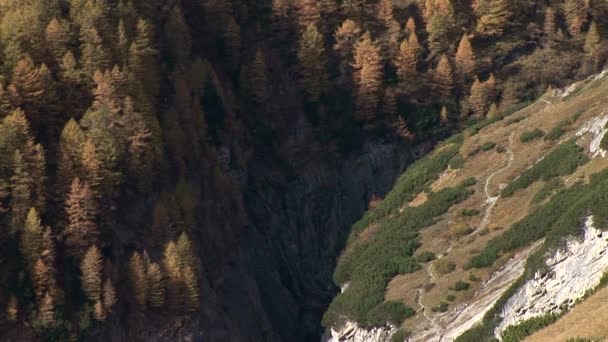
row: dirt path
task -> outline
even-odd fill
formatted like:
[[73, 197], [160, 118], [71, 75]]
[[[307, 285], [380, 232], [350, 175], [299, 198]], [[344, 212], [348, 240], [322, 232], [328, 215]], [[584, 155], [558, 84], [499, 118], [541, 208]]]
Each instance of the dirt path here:
[[[477, 230], [480, 231], [486, 228], [488, 224], [494, 207], [499, 197], [499, 193], [493, 198], [489, 192], [489, 189], [492, 179], [503, 172], [510, 168], [514, 160], [515, 155], [512, 150], [513, 140], [515, 135], [514, 131], [509, 138], [509, 146], [507, 147], [508, 159], [507, 165], [492, 173], [486, 180], [484, 188], [484, 192], [486, 197], [486, 201], [489, 205], [486, 209], [482, 220]], [[433, 316], [429, 315], [429, 308], [424, 305], [424, 293], [425, 295], [424, 286], [418, 290], [418, 298], [417, 302], [421, 309], [424, 317], [430, 323], [434, 330], [440, 333], [439, 339], [441, 340], [443, 336], [443, 330], [437, 322], [437, 315]], [[436, 281], [436, 277], [433, 272], [433, 262], [429, 262], [425, 269], [429, 280], [427, 284], [430, 284]], [[442, 258], [451, 251], [454, 245], [450, 244], [449, 248], [442, 254], [438, 256], [437, 260]]]

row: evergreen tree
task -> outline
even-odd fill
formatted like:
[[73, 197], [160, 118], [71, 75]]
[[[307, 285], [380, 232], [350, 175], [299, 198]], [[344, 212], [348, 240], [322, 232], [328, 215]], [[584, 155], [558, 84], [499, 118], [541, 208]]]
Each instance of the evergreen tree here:
[[171, 240], [165, 247], [163, 257], [163, 266], [165, 271], [167, 282], [167, 291], [169, 307], [173, 310], [177, 310], [183, 301], [182, 280], [182, 274], [183, 270], [181, 266], [181, 263], [175, 242]]
[[335, 42], [334, 49], [342, 58], [344, 60], [349, 60], [353, 57], [354, 45], [358, 40], [361, 36], [361, 30], [358, 24], [351, 20], [347, 18], [342, 24], [336, 31], [334, 35]]
[[440, 121], [443, 126], [446, 126], [449, 122], [449, 113], [446, 107], [447, 106], [443, 106], [440, 113]]
[[410, 34], [409, 39], [402, 42], [400, 48], [400, 52], [398, 55], [395, 63], [397, 68], [397, 73], [401, 82], [408, 82], [416, 77], [417, 73], [418, 58], [421, 48], [416, 33], [414, 32]]
[[468, 79], [474, 76], [476, 71], [476, 57], [467, 34], [464, 34], [460, 41], [456, 54], [455, 61], [459, 71], [462, 76], [466, 79]]
[[47, 26], [46, 31], [46, 41], [48, 45], [51, 52], [57, 61], [60, 61], [67, 52], [68, 46], [70, 40], [69, 35], [69, 30], [64, 23], [60, 22], [57, 18], [53, 18]]
[[586, 23], [587, 19], [587, 7], [584, 0], [565, 0], [563, 5], [563, 9], [568, 26], [569, 32], [574, 36], [578, 35], [582, 32], [583, 28]]
[[94, 306], [94, 316], [97, 321], [105, 321], [106, 317], [106, 311], [101, 300], [97, 300]]
[[69, 191], [72, 182], [80, 173], [82, 165], [79, 148], [84, 144], [86, 137], [78, 123], [72, 118], [65, 125], [61, 134], [57, 156], [58, 163], [57, 176], [57, 191], [58, 195], [63, 196]]
[[450, 62], [447, 55], [443, 54], [440, 58], [438, 65], [434, 72], [433, 78], [435, 87], [442, 101], [445, 101], [451, 97], [454, 89], [454, 81], [452, 69]]
[[381, 58], [380, 48], [372, 40], [367, 32], [360, 41], [355, 45], [355, 53], [353, 66], [355, 70], [355, 79], [357, 86], [356, 94], [357, 112], [357, 118], [362, 121], [368, 124], [374, 120], [381, 90], [383, 73], [383, 66]]
[[165, 284], [162, 272], [160, 266], [156, 263], [150, 263], [147, 268], [147, 280], [149, 287], [149, 299], [148, 297], [149, 305], [152, 307], [158, 308], [163, 306], [165, 302]]
[[395, 89], [391, 87], [392, 88], [389, 88], [385, 89], [384, 95], [382, 103], [382, 111], [387, 117], [391, 117], [391, 118], [397, 115], [397, 98]]
[[16, 322], [18, 317], [18, 303], [17, 299], [15, 295], [11, 295], [9, 298], [7, 305], [6, 312], [6, 317], [9, 322]]
[[490, 36], [501, 36], [504, 32], [511, 19], [513, 13], [510, 0], [491, 0], [491, 4], [488, 5], [489, 9], [488, 13], [480, 17], [477, 24], [477, 32], [483, 35]]
[[91, 245], [85, 254], [80, 266], [81, 270], [81, 282], [83, 291], [89, 300], [93, 302], [97, 302], [101, 299], [102, 283], [101, 274], [103, 263], [103, 258], [99, 249], [95, 245]]
[[550, 6], [546, 8], [545, 12], [544, 21], [544, 25], [543, 29], [545, 34], [547, 37], [552, 38], [555, 34], [557, 30], [557, 26], [556, 21], [557, 19], [555, 10], [551, 7]]
[[111, 312], [113, 307], [117, 302], [118, 300], [114, 286], [111, 281], [110, 279], [106, 279], [104, 283], [103, 292], [103, 305], [106, 310], [106, 311]]
[[410, 131], [407, 124], [406, 120], [401, 116], [397, 116], [393, 125], [393, 129], [394, 128], [397, 135], [399, 137], [405, 141], [412, 141], [414, 138], [414, 136]]
[[497, 104], [495, 102], [491, 104], [490, 109], [489, 108], [487, 115], [486, 113], [486, 118], [491, 119], [496, 117], [499, 113]]
[[301, 30], [305, 30], [311, 25], [318, 25], [321, 15], [321, 10], [317, 0], [296, 0], [295, 2], [297, 7], [298, 15], [298, 23]]
[[133, 297], [138, 305], [143, 308], [146, 304], [148, 300], [148, 286], [146, 270], [144, 262], [141, 256], [138, 252], [133, 252], [133, 253], [129, 261], [129, 276], [130, 286], [132, 291]]
[[29, 122], [37, 126], [41, 125], [47, 122], [48, 118], [42, 116], [42, 113], [48, 111], [48, 108], [45, 108], [46, 100], [52, 99], [51, 92], [51, 78], [48, 69], [43, 64], [39, 69], [35, 66], [33, 60], [29, 57], [25, 57], [18, 62], [13, 71], [11, 85], [16, 92], [13, 96], [13, 101], [24, 110], [28, 118]]
[[84, 179], [93, 189], [97, 189], [101, 183], [103, 179], [103, 173], [101, 162], [99, 159], [95, 145], [89, 140], [86, 140], [82, 147], [81, 158], [82, 168]]
[[512, 79], [508, 79], [504, 84], [499, 107], [501, 111], [505, 111], [510, 109], [514, 107], [519, 103], [518, 99], [517, 92], [514, 81]]
[[158, 74], [157, 58], [158, 52], [154, 43], [153, 31], [150, 25], [147, 21], [140, 19], [137, 24], [136, 35], [134, 40], [129, 49], [129, 69], [135, 76], [137, 80], [142, 83], [147, 95], [156, 96], [160, 86]]
[[50, 294], [47, 293], [41, 303], [39, 307], [38, 315], [38, 319], [41, 325], [46, 328], [51, 327], [55, 322], [55, 309], [53, 299]]
[[43, 240], [44, 230], [41, 224], [41, 220], [36, 209], [35, 208], [31, 208], [28, 213], [25, 222], [24, 227], [21, 233], [20, 250], [25, 260], [28, 269], [32, 270], [37, 263], [42, 252], [43, 248]]
[[77, 257], [82, 256], [88, 246], [96, 243], [99, 235], [99, 231], [96, 223], [98, 211], [98, 206], [95, 192], [91, 188], [86, 182], [82, 182], [79, 178], [75, 178], [72, 183], [66, 201], [66, 210], [68, 217], [68, 224], [63, 233], [66, 245], [68, 246], [70, 254]]
[[491, 73], [487, 80], [482, 84], [485, 100], [486, 103], [490, 103], [494, 102], [494, 101], [497, 96], [497, 87], [496, 80], [493, 74]]
[[87, 27], [80, 30], [81, 35], [80, 39], [81, 41], [82, 53], [81, 51], [83, 68], [86, 75], [92, 76], [97, 70], [107, 70], [111, 65], [111, 57], [109, 52], [105, 46], [101, 36], [95, 27]]
[[50, 277], [49, 270], [42, 258], [38, 258], [31, 272], [31, 276], [33, 289], [38, 303], [42, 303], [46, 296], [50, 295]]
[[314, 102], [318, 101], [326, 86], [327, 81], [326, 68], [326, 60], [323, 37], [315, 25], [311, 24], [302, 35], [299, 48], [298, 54], [303, 82], [304, 89], [308, 95], [310, 101]]
[[592, 56], [596, 54], [600, 46], [601, 40], [597, 25], [595, 21], [591, 22], [591, 23], [585, 39], [584, 49], [588, 56]]
[[194, 272], [191, 267], [187, 266], [184, 270], [183, 277], [183, 281], [185, 289], [185, 304], [188, 312], [194, 312], [198, 310], [200, 304], [199, 301], [199, 290], [198, 281]]
[[484, 90], [483, 85], [476, 76], [474, 83], [472, 85], [470, 93], [469, 102], [470, 107], [474, 114], [480, 116], [485, 114], [487, 106], [486, 98]]
[[412, 34], [412, 33], [416, 33], [417, 26], [414, 17], [409, 17], [407, 21], [405, 26], [406, 32], [405, 32], [408, 36]]
[[[13, 174], [11, 178], [11, 227], [13, 232], [19, 231], [26, 219], [28, 212], [33, 205], [32, 190], [33, 182], [23, 155], [20, 150], [15, 150], [13, 158]], [[36, 258], [33, 258], [32, 265]]]

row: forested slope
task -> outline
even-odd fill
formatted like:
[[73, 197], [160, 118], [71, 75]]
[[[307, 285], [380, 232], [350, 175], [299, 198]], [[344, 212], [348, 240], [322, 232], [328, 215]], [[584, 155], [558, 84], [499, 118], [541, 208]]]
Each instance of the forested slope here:
[[[0, 339], [11, 340], [98, 338], [172, 340], [189, 336], [236, 340], [291, 339], [293, 326], [299, 339], [318, 338], [322, 310], [336, 290], [329, 279], [335, 258], [344, 242], [345, 231], [373, 196], [386, 191], [402, 167], [448, 133], [536, 97], [548, 88], [597, 71], [606, 56], [601, 40], [608, 27], [608, 8], [604, 1], [447, 1], [282, 0], [249, 2], [237, 0], [1, 0], [0, 5], [0, 285]], [[353, 165], [374, 164], [354, 172]], [[320, 214], [323, 220], [296, 213]], [[330, 196], [340, 188], [340, 199]]]

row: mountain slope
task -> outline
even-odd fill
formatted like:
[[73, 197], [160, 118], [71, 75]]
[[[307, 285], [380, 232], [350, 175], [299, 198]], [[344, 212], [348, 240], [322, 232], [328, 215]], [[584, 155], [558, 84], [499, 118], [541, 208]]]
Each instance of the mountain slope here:
[[[509, 324], [520, 327], [507, 329], [506, 333], [519, 332], [535, 315], [560, 314], [598, 284], [605, 268], [603, 256], [592, 256], [592, 245], [602, 250], [602, 239], [595, 242], [590, 234], [597, 227], [599, 237], [605, 222], [604, 208], [608, 201], [604, 193], [608, 162], [602, 143], [608, 118], [603, 111], [608, 101], [605, 72], [563, 90], [549, 91], [537, 101], [522, 109], [487, 120], [448, 140], [426, 157], [409, 168], [379, 205], [367, 213], [353, 228], [348, 244], [339, 261], [334, 278], [344, 289], [334, 300], [325, 315], [324, 323], [331, 328], [334, 338], [351, 334], [354, 321], [360, 334], [373, 328], [384, 330], [388, 334], [410, 332], [413, 341], [451, 341], [471, 328], [459, 341], [484, 340], [503, 333]], [[521, 285], [532, 289], [549, 284], [552, 280], [563, 288], [565, 301], [553, 305], [551, 292], [534, 300], [526, 297]], [[503, 304], [522, 312], [514, 315], [501, 312]], [[568, 268], [560, 269], [558, 265], [577, 265], [578, 273]], [[529, 303], [518, 307], [518, 299]]]

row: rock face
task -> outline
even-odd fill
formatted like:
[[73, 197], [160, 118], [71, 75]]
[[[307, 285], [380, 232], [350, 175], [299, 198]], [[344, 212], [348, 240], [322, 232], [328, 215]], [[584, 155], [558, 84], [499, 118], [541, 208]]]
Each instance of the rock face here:
[[345, 160], [333, 160], [299, 170], [296, 178], [287, 180], [258, 164], [250, 168], [244, 201], [251, 224], [242, 233], [226, 267], [221, 290], [214, 290], [217, 294], [217, 308], [209, 311], [209, 315], [217, 315], [215, 321], [219, 325], [207, 328], [207, 340], [250, 341], [318, 341], [321, 335], [320, 319], [328, 304], [339, 289], [333, 285], [332, 275], [337, 255], [341, 250], [351, 226], [365, 211], [370, 198], [374, 194], [383, 195], [390, 190], [395, 179], [414, 158], [405, 148], [391, 144], [372, 143], [367, 145], [360, 153]]
[[571, 238], [566, 241], [564, 247], [558, 250], [545, 261], [549, 271], [543, 274], [537, 272], [532, 279], [528, 281], [507, 301], [502, 311], [502, 322], [495, 331], [497, 337], [509, 326], [517, 324], [525, 320], [551, 313], [558, 313], [568, 308], [584, 296], [587, 291], [597, 286], [601, 278], [608, 267], [608, 234], [593, 227], [593, 217], [589, 216], [586, 221], [583, 235], [579, 238]]
[[359, 327], [357, 323], [348, 321], [341, 328], [332, 328], [329, 334], [323, 337], [322, 342], [384, 342], [389, 341], [392, 336], [398, 329], [393, 325], [381, 328], [365, 329]]
[[608, 152], [601, 148], [601, 142], [608, 131], [606, 125], [608, 122], [608, 115], [601, 115], [586, 123], [577, 133], [577, 137], [580, 137], [588, 133], [592, 134], [592, 140], [589, 146], [589, 151], [593, 158], [602, 156], [602, 158], [606, 157]]

